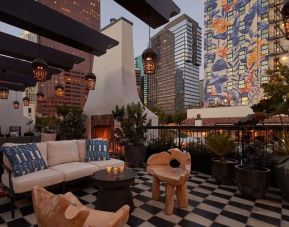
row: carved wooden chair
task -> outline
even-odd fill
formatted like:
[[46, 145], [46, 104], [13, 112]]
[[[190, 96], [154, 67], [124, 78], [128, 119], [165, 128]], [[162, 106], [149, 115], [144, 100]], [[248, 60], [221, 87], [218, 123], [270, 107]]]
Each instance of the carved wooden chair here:
[[73, 194], [69, 192], [65, 194], [55, 195], [47, 191], [43, 187], [35, 186], [32, 191], [32, 196], [33, 204], [37, 221], [39, 227], [83, 227], [120, 227], [124, 226], [127, 222], [129, 217], [129, 206], [125, 205], [115, 212], [108, 212], [91, 209], [81, 204], [81, 203]]
[[[176, 189], [177, 203], [180, 208], [187, 208], [188, 204], [187, 181], [189, 177], [191, 169], [191, 159], [190, 154], [186, 152], [182, 152], [178, 149], [172, 149], [167, 152], [163, 152], [150, 156], [147, 162], [147, 172], [153, 176], [152, 195], [153, 200], [160, 200], [160, 182], [165, 182], [165, 205], [166, 203], [165, 213], [168, 215], [172, 215], [173, 211], [174, 201], [174, 194]], [[176, 159], [181, 165], [177, 168], [171, 167], [170, 163], [172, 159]]]

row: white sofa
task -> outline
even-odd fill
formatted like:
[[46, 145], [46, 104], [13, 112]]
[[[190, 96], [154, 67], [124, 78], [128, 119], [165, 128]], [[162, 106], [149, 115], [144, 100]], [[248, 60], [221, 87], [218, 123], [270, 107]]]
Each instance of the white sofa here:
[[[115, 159], [97, 161], [85, 162], [86, 150], [86, 140], [71, 140], [69, 141], [55, 141], [36, 143], [36, 144], [40, 151], [42, 156], [48, 167], [47, 169], [42, 170], [17, 177], [15, 177], [11, 171], [11, 166], [7, 157], [3, 154], [3, 162], [5, 169], [2, 175], [2, 182], [9, 190], [11, 201], [13, 203], [15, 202], [12, 198], [14, 194], [18, 194], [28, 192], [32, 190], [33, 186], [38, 185], [45, 187], [74, 180], [92, 175], [96, 171], [104, 169], [109, 166], [116, 167], [124, 165], [123, 161]], [[6, 143], [2, 146], [14, 146], [19, 144]]]

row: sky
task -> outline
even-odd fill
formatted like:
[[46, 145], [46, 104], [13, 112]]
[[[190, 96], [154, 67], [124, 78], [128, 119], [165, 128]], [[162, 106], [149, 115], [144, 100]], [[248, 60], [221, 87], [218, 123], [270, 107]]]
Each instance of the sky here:
[[[149, 38], [148, 35], [149, 27], [143, 22], [136, 17], [134, 15], [127, 11], [112, 0], [101, 0], [101, 27], [106, 26], [109, 22], [111, 18], [117, 18], [124, 17], [132, 22], [133, 22], [134, 44], [134, 53], [136, 57], [142, 54], [143, 50], [145, 50], [147, 46]], [[181, 13], [173, 18], [173, 19], [185, 13], [200, 24], [199, 25], [203, 30], [204, 24], [204, 0], [173, 0], [181, 9]], [[0, 31], [11, 34], [17, 36], [21, 36], [22, 30], [0, 22]], [[161, 28], [156, 29], [151, 29], [151, 36], [158, 32]], [[202, 79], [203, 69], [201, 65], [201, 77]]]

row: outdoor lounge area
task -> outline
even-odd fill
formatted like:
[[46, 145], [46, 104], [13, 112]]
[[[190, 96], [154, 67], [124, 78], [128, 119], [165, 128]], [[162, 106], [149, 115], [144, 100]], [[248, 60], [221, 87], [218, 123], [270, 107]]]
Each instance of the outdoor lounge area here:
[[0, 0], [0, 227], [213, 227], [289, 227], [289, 16], [289, 0], [109, 0]]

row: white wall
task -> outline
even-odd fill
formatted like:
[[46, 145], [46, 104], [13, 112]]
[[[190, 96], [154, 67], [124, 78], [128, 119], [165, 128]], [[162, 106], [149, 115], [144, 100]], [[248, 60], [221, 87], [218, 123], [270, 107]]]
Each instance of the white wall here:
[[[120, 42], [119, 45], [108, 50], [107, 53], [99, 57], [94, 57], [93, 70], [96, 76], [96, 86], [95, 90], [90, 91], [84, 108], [85, 115], [102, 115], [111, 114], [116, 105], [122, 106], [132, 102], [140, 102], [137, 90], [135, 72], [133, 48], [132, 24], [123, 19], [121, 19], [116, 22], [102, 31], [102, 33]], [[158, 118], [155, 114], [148, 110], [146, 110], [150, 119], [152, 119], [154, 125], [158, 125]]]
[[224, 118], [241, 117], [245, 117], [249, 114], [251, 114], [253, 113], [252, 109], [248, 106], [238, 106], [234, 107], [220, 107], [212, 108], [192, 109], [188, 109], [187, 112], [187, 118], [197, 118], [197, 115], [200, 114], [201, 116], [201, 118]]
[[[21, 126], [21, 130], [22, 134], [28, 131], [29, 127], [28, 128], [27, 124], [29, 121], [29, 119], [23, 116], [23, 104], [22, 100], [23, 94], [20, 92], [17, 93], [18, 99], [20, 105], [19, 109], [15, 110], [13, 107], [13, 103], [16, 99], [16, 92], [10, 90], [8, 100], [4, 100], [0, 99], [0, 122], [1, 130], [2, 134], [8, 134], [9, 132], [9, 127], [12, 126]], [[34, 127], [34, 123], [32, 126], [31, 124], [31, 129], [35, 128]]]

